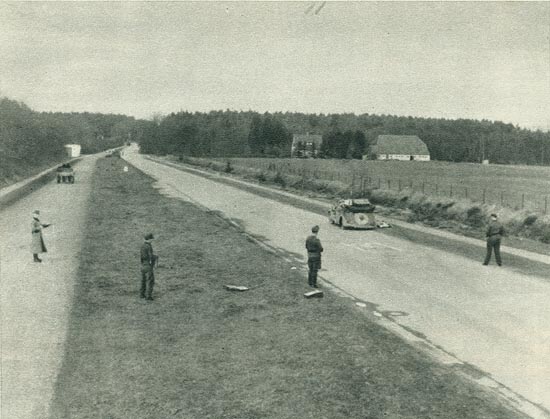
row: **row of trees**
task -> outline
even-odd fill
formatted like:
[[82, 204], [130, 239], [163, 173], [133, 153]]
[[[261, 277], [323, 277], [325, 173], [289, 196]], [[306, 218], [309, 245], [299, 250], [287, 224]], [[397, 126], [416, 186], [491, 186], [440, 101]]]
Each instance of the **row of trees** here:
[[248, 137], [248, 149], [251, 155], [258, 156], [262, 156], [285, 157], [289, 155], [292, 142], [292, 133], [277, 119], [268, 114], [262, 116], [258, 115], [254, 115], [251, 122]]
[[137, 139], [138, 135], [136, 121], [132, 118], [121, 115], [107, 115], [92, 113], [47, 113], [33, 111], [23, 103], [0, 97], [0, 182], [21, 174], [28, 174], [33, 168], [37, 169], [67, 158], [63, 145], [71, 143], [81, 144], [83, 153], [91, 153], [118, 146], [131, 139], [133, 134]]
[[249, 111], [180, 112], [151, 120], [139, 120], [123, 115], [109, 115], [94, 113], [53, 113], [35, 112], [22, 103], [0, 97], [0, 176], [6, 178], [6, 173], [22, 166], [41, 166], [64, 157], [64, 143], [81, 143], [83, 153], [91, 153], [120, 145], [127, 141], [139, 142], [143, 152], [154, 154], [183, 154], [193, 156], [232, 157], [244, 156], [290, 157], [292, 134], [322, 134], [323, 140], [317, 156], [327, 158], [361, 158], [379, 134], [418, 135], [428, 146], [432, 159], [460, 162], [478, 162], [485, 158], [497, 163], [532, 164], [550, 164], [550, 133], [526, 130], [502, 122], [403, 117], [387, 115], [347, 114], [260, 113]]
[[428, 146], [432, 159], [459, 162], [478, 162], [485, 158], [497, 163], [530, 164], [550, 164], [550, 133], [522, 129], [511, 124], [488, 121], [404, 117], [388, 115], [349, 114], [258, 113], [250, 111], [237, 112], [228, 110], [205, 113], [191, 113], [187, 112], [173, 113], [162, 119], [139, 123], [143, 133], [142, 148], [144, 152], [158, 154], [186, 154], [194, 156], [249, 156], [290, 157], [292, 134], [319, 134], [323, 136], [323, 142], [319, 151], [319, 157], [334, 158], [361, 158], [379, 134], [418, 135]]
[[354, 131], [349, 130], [342, 133], [341, 131], [333, 130], [323, 136], [323, 141], [320, 148], [319, 157], [324, 158], [351, 159], [361, 159], [366, 151], [367, 141], [364, 133], [358, 130]]

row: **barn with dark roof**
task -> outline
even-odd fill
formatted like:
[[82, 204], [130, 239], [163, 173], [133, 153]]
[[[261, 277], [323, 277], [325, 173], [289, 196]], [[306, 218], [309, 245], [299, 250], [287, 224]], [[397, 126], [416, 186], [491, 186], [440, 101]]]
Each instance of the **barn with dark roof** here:
[[430, 161], [430, 154], [427, 146], [417, 135], [379, 135], [370, 147], [369, 154], [370, 158], [378, 160], [403, 160], [410, 161], [414, 160], [423, 161]]

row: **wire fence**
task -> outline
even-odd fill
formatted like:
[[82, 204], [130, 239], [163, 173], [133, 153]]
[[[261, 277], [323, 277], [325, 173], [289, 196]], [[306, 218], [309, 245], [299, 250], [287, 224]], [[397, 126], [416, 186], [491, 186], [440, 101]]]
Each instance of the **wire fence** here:
[[475, 186], [468, 183], [455, 183], [443, 181], [431, 181], [423, 179], [396, 177], [371, 176], [364, 173], [344, 170], [331, 170], [300, 168], [294, 165], [281, 165], [270, 162], [263, 162], [256, 160], [253, 164], [244, 166], [241, 161], [236, 161], [232, 164], [243, 167], [252, 167], [266, 171], [283, 173], [301, 177], [305, 179], [314, 179], [328, 181], [336, 181], [348, 186], [351, 196], [364, 196], [369, 189], [389, 190], [409, 194], [419, 193], [429, 196], [445, 197], [455, 200], [467, 200], [474, 203], [494, 205], [515, 210], [526, 210], [538, 213], [547, 214], [549, 210], [550, 199], [547, 195], [495, 188], [491, 187]]

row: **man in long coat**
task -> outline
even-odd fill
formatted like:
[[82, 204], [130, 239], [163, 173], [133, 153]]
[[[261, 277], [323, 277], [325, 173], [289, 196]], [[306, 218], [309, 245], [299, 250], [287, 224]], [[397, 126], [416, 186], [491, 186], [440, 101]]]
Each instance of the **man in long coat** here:
[[40, 221], [40, 212], [37, 210], [33, 212], [33, 218], [31, 226], [32, 239], [31, 246], [31, 251], [33, 254], [33, 258], [34, 262], [42, 262], [42, 259], [38, 258], [38, 254], [47, 252], [42, 233], [42, 229], [48, 227], [50, 224], [42, 224]]

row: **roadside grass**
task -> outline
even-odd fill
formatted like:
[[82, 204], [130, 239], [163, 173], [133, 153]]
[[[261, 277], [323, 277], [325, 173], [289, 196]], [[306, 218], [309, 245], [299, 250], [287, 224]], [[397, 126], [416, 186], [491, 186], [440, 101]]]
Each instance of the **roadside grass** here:
[[[219, 217], [188, 203], [160, 195], [153, 187], [153, 181], [133, 167], [125, 174], [122, 159], [98, 159], [90, 205], [63, 363], [58, 379], [51, 411], [51, 418], [233, 418], [238, 419], [283, 418], [392, 418], [505, 419], [522, 417], [489, 391], [466, 380], [450, 367], [438, 364], [369, 319], [345, 298], [329, 293], [323, 299], [305, 300], [302, 295], [308, 289], [303, 271], [291, 269], [291, 263], [263, 249]], [[160, 256], [154, 302], [147, 304], [138, 298], [139, 276], [139, 248], [145, 232], [155, 233], [154, 249]], [[245, 293], [232, 293], [223, 288], [224, 283], [257, 287]]]

